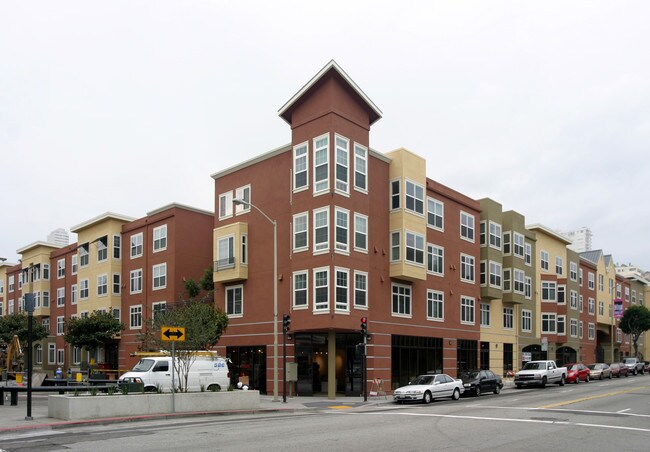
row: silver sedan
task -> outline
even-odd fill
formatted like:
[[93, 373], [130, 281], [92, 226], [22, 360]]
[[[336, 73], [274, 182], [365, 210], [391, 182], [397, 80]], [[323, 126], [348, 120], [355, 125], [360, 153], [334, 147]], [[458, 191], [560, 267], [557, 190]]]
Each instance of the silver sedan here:
[[607, 378], [611, 379], [612, 375], [611, 370], [608, 364], [602, 363], [595, 363], [587, 366], [590, 372], [590, 379], [597, 379], [602, 380], [603, 378]]
[[420, 401], [426, 404], [430, 403], [433, 399], [449, 397], [454, 400], [458, 400], [464, 391], [463, 380], [453, 378], [446, 374], [425, 374], [417, 377], [406, 386], [400, 387], [393, 391], [394, 402], [401, 403], [408, 401]]

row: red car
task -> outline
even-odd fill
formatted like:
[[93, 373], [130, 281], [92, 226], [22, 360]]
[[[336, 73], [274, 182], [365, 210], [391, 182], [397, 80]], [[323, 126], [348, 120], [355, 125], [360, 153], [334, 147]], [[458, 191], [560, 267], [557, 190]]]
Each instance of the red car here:
[[612, 377], [615, 377], [619, 378], [623, 376], [627, 377], [629, 373], [629, 369], [627, 367], [624, 363], [611, 363], [610, 366]]
[[566, 383], [579, 383], [581, 380], [586, 382], [590, 382], [590, 372], [589, 368], [582, 363], [569, 363], [564, 365], [567, 369]]

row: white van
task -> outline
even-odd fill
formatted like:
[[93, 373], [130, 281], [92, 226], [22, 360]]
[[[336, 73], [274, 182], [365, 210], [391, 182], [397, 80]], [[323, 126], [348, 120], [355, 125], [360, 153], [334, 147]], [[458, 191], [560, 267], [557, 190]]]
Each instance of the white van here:
[[[165, 392], [171, 392], [172, 384], [172, 370], [171, 357], [142, 357], [132, 370], [119, 377], [119, 384], [130, 382], [143, 383], [145, 391], [156, 391], [158, 387]], [[227, 361], [223, 358], [197, 357], [190, 367], [187, 385], [187, 391], [200, 391], [202, 386], [207, 391], [220, 390], [227, 390], [230, 384], [230, 375]], [[175, 371], [175, 385], [179, 386], [179, 375]]]

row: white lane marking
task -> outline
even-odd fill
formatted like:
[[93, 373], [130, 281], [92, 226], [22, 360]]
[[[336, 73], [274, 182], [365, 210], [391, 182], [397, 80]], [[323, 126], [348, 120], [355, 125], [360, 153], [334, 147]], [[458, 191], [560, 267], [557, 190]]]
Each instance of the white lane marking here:
[[628, 411], [630, 411], [630, 408], [628, 408], [626, 409], [617, 411], [617, 413], [622, 414]]
[[[646, 417], [650, 418], [650, 415], [643, 414], [639, 414], [623, 412], [617, 412], [590, 410], [582, 410], [559, 408], [553, 408], [523, 407], [513, 407], [495, 406], [491, 406], [486, 405], [480, 407], [482, 408], [497, 409], [502, 410], [506, 410], [545, 411], [555, 412], [560, 411], [590, 414], [618, 414], [626, 416], [637, 417]], [[465, 407], [471, 407], [470, 405]]]
[[599, 424], [577, 423], [565, 421], [542, 420], [526, 419], [502, 418], [488, 417], [472, 416], [450, 415], [437, 414], [393, 412], [375, 413], [351, 413], [347, 412], [346, 414], [361, 415], [383, 415], [381, 416], [395, 415], [429, 417], [445, 418], [469, 420], [494, 421], [521, 423], [530, 423], [552, 425], [575, 426], [589, 427], [590, 428], [596, 427], [620, 430], [646, 432], [650, 433], [650, 429], [646, 428], [639, 428], [623, 426], [618, 426]]
[[35, 438], [45, 436], [62, 434], [66, 432], [61, 431], [47, 430], [43, 430], [41, 431], [34, 431], [22, 433], [8, 434], [0, 434], [0, 440], [4, 441], [9, 440], [31, 438]]

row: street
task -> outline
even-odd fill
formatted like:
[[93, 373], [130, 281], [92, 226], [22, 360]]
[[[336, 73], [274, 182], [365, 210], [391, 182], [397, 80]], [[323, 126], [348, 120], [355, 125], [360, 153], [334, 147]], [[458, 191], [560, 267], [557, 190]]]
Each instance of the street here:
[[390, 403], [370, 407], [361, 403], [350, 406], [337, 405], [335, 401], [292, 413], [279, 413], [244, 415], [207, 416], [103, 425], [67, 426], [60, 429], [0, 434], [0, 449], [8, 451], [50, 451], [65, 450], [82, 451], [99, 450], [103, 452], [135, 450], [139, 451], [247, 451], [277, 449], [289, 451], [316, 450], [354, 450], [358, 451], [411, 450], [565, 450], [569, 447], [576, 450], [606, 450], [610, 449], [647, 450], [650, 439], [650, 375], [559, 386], [503, 391], [501, 395], [462, 398], [458, 401], [436, 401], [428, 405], [417, 404], [401, 405]]

